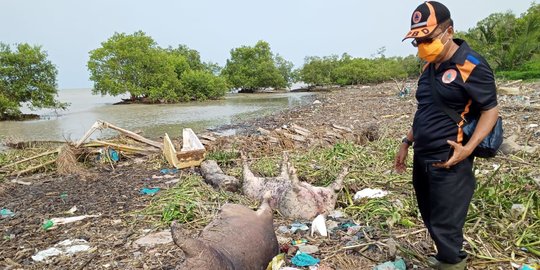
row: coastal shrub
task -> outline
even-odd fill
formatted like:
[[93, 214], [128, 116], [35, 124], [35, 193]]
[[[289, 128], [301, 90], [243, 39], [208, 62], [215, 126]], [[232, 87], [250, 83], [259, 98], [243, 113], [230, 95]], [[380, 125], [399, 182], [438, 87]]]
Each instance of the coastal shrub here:
[[352, 85], [370, 83], [377, 83], [395, 79], [403, 79], [417, 76], [420, 72], [420, 62], [416, 60], [414, 56], [410, 56], [405, 58], [397, 57], [387, 58], [383, 56], [371, 59], [367, 58], [354, 58], [344, 53], [340, 59], [336, 55], [325, 57], [306, 57], [304, 66], [298, 71], [299, 76], [299, 80], [313, 86], [336, 85]]
[[222, 75], [227, 78], [232, 87], [242, 90], [255, 90], [265, 88], [283, 88], [288, 86], [291, 81], [291, 77], [292, 63], [286, 61], [280, 56], [275, 57], [271, 50], [270, 45], [266, 42], [261, 40], [257, 42], [255, 46], [243, 46], [230, 50], [230, 57], [222, 71]]
[[31, 109], [42, 108], [65, 109], [69, 104], [57, 101], [57, 84], [56, 82], [57, 70], [55, 66], [51, 61], [47, 59], [48, 55], [40, 46], [34, 46], [24, 43], [15, 45], [13, 50], [8, 44], [0, 43], [0, 120], [17, 118], [21, 113], [20, 109], [24, 102]]
[[521, 66], [518, 70], [510, 71], [503, 71], [497, 72], [497, 76], [504, 79], [511, 80], [533, 80], [540, 79], [540, 55], [537, 58], [530, 61]]
[[305, 64], [298, 72], [300, 80], [305, 83], [316, 86], [329, 85], [335, 82], [334, 76], [336, 68], [340, 65], [338, 57], [339, 56], [334, 55], [330, 56], [324, 57], [311, 56], [305, 58]]
[[187, 70], [183, 75], [180, 81], [181, 87], [181, 93], [184, 94], [184, 98], [188, 98], [191, 100], [196, 100], [215, 99], [225, 95], [229, 88], [226, 80], [222, 77], [215, 76], [211, 73], [201, 70]]
[[[87, 65], [91, 74], [90, 78], [94, 83], [93, 93], [97, 94], [117, 96], [123, 94], [130, 94], [131, 100], [155, 103], [167, 103], [184, 101], [213, 99], [223, 96], [226, 92], [226, 82], [215, 74], [220, 67], [213, 63], [205, 63], [201, 61], [199, 52], [181, 44], [175, 48], [170, 47], [166, 49], [160, 48], [154, 40], [141, 31], [129, 35], [124, 33], [116, 33], [106, 41], [102, 43], [100, 48], [91, 51]], [[184, 79], [185, 74], [190, 77]]]

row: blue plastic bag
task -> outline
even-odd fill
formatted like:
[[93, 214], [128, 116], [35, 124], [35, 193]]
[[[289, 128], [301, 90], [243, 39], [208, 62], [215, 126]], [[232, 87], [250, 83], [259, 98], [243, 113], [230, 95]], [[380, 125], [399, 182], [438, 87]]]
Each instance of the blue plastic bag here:
[[140, 190], [140, 194], [145, 195], [153, 195], [157, 193], [160, 189], [161, 188], [144, 188]]
[[291, 260], [294, 265], [297, 266], [303, 267], [317, 265], [320, 261], [320, 259], [315, 258], [308, 254], [300, 252], [298, 252]]

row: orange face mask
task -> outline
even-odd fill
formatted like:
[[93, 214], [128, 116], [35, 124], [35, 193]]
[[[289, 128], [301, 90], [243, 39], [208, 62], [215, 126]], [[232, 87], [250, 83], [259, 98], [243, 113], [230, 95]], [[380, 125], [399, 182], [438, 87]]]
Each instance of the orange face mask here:
[[422, 59], [426, 61], [431, 63], [435, 61], [439, 55], [443, 52], [445, 46], [448, 42], [448, 40], [443, 44], [441, 39], [447, 32], [446, 30], [443, 35], [439, 38], [434, 39], [431, 43], [422, 43], [418, 44], [418, 56]]

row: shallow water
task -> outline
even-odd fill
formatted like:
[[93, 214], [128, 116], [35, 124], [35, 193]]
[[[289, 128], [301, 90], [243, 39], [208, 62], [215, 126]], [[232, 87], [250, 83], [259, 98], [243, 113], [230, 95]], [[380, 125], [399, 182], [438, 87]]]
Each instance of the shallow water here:
[[[59, 90], [59, 100], [72, 103], [68, 110], [56, 112], [49, 110], [42, 110], [34, 112], [42, 116], [40, 120], [20, 121], [8, 121], [0, 122], [0, 139], [11, 138], [24, 141], [43, 140], [69, 140], [76, 141], [89, 129], [96, 120], [104, 120], [122, 128], [134, 131], [142, 131], [142, 136], [153, 137], [161, 136], [166, 132], [173, 137], [181, 136], [182, 128], [190, 127], [197, 133], [209, 128], [232, 123], [235, 118], [252, 118], [301, 104], [309, 93], [236, 94], [229, 94], [222, 100], [177, 104], [149, 105], [140, 104], [122, 105], [111, 105], [119, 101], [121, 97], [99, 96], [92, 95], [89, 89]], [[93, 137], [98, 138], [116, 135], [115, 131], [98, 132]], [[23, 110], [27, 113], [32, 111]]]

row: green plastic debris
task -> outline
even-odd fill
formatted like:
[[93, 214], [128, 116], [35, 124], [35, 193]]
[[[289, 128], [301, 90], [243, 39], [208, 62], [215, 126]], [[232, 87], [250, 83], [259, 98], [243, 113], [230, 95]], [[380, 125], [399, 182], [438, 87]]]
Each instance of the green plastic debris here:
[[51, 220], [47, 220], [42, 224], [42, 228], [45, 230], [47, 230], [54, 226], [54, 222]]
[[13, 217], [15, 215], [11, 210], [7, 209], [6, 210], [5, 208], [0, 210], [0, 216], [3, 218]]

